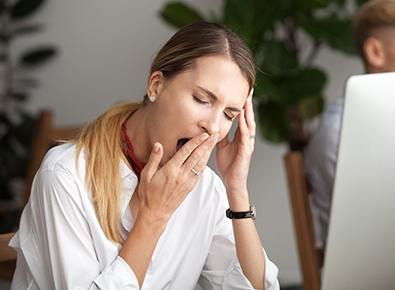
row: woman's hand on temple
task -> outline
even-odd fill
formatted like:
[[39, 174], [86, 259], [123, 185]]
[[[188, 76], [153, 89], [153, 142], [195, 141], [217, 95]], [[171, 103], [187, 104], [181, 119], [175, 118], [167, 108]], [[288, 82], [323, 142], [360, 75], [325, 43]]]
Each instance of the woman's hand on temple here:
[[199, 176], [191, 170], [201, 173], [203, 171], [207, 163], [218, 138], [217, 134], [210, 136], [205, 132], [193, 138], [182, 147], [177, 152], [164, 166], [160, 167], [159, 165], [163, 156], [163, 146], [159, 143], [155, 143], [148, 162], [142, 172], [138, 191], [140, 202], [138, 216], [145, 215], [153, 221], [158, 221], [165, 224], [178, 207], [197, 183]]
[[228, 138], [226, 137], [217, 144], [216, 155], [216, 162], [219, 173], [221, 176], [227, 189], [228, 195], [233, 192], [236, 193], [246, 189], [247, 185], [247, 180], [251, 157], [254, 150], [255, 141], [256, 127], [252, 103], [253, 88], [247, 98], [242, 111], [238, 117], [238, 126], [233, 141], [229, 142]]

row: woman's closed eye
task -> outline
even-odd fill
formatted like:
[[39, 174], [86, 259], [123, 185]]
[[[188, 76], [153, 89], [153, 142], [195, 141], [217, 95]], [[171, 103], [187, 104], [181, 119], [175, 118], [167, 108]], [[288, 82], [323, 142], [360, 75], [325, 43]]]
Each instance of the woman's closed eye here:
[[[194, 95], [193, 94], [193, 99], [200, 104], [204, 105], [208, 105], [211, 103], [208, 101], [202, 100], [202, 99]], [[233, 121], [235, 117], [232, 115], [226, 112], [224, 112], [224, 115], [227, 120], [232, 121]]]
[[206, 105], [210, 103], [207, 101], [205, 101], [201, 99], [194, 95], [193, 98], [195, 101], [201, 104], [205, 104]]
[[225, 117], [230, 121], [233, 121], [234, 119], [234, 117], [229, 115], [228, 113], [224, 112]]

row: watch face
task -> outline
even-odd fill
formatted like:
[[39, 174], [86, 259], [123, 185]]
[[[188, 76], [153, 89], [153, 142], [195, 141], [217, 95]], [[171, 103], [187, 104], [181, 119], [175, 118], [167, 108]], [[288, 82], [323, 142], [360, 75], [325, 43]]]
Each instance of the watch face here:
[[226, 216], [230, 219], [234, 218], [233, 217], [233, 213], [230, 209], [229, 207], [226, 212]]
[[252, 203], [250, 211], [251, 210], [253, 214], [253, 219], [257, 218], [256, 217], [256, 209], [254, 205]]

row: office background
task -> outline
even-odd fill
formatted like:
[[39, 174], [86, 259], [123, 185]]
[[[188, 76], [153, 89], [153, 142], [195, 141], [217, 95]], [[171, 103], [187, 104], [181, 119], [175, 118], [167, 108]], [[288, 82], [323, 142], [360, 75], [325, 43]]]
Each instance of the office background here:
[[[37, 77], [42, 85], [34, 90], [31, 99], [25, 104], [27, 109], [34, 113], [44, 108], [52, 109], [55, 115], [55, 124], [60, 125], [85, 124], [116, 102], [130, 100], [140, 100], [145, 93], [150, 64], [155, 53], [175, 31], [157, 16], [166, 0], [121, 0], [113, 1], [95, 0], [69, 1], [51, 0], [34, 17], [35, 21], [45, 23], [45, 32], [19, 39], [15, 44], [17, 50], [21, 50], [29, 44], [40, 43], [53, 43], [58, 46], [60, 53], [56, 59], [35, 71]], [[265, 141], [258, 134], [255, 152], [253, 157], [248, 184], [251, 202], [256, 205], [258, 213], [256, 224], [263, 244], [269, 256], [280, 268], [279, 279], [282, 286], [297, 284], [301, 281], [290, 206], [282, 160], [282, 156], [287, 150], [287, 146], [272, 144]], [[345, 80], [352, 74], [359, 74], [363, 72], [361, 63], [356, 57], [352, 58], [323, 47], [316, 62], [328, 72], [329, 80], [326, 91], [327, 103], [331, 103], [342, 95]], [[222, 0], [188, 0], [187, 2], [207, 14], [210, 10], [221, 11]]]

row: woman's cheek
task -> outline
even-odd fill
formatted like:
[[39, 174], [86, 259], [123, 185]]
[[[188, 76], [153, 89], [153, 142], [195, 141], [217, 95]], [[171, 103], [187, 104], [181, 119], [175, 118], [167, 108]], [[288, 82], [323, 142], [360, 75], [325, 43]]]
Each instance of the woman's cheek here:
[[218, 142], [222, 141], [228, 134], [230, 132], [232, 125], [231, 126], [232, 122], [230, 125], [225, 125], [225, 129], [220, 131], [219, 134]]

